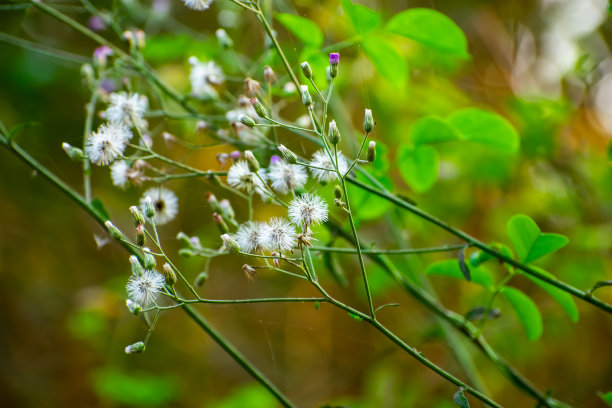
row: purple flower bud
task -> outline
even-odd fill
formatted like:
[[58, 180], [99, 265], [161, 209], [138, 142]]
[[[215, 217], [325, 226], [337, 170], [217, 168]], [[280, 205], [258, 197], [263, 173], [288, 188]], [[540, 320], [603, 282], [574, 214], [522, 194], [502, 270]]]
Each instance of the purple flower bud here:
[[235, 161], [239, 160], [241, 156], [241, 152], [236, 150], [237, 151], [232, 151], [231, 154], [232, 159]]
[[339, 63], [339, 53], [330, 53], [330, 65], [338, 65]]
[[270, 164], [272, 164], [280, 162], [282, 160], [280, 156], [276, 155], [272, 155], [270, 159]]
[[100, 88], [105, 92], [109, 94], [117, 89], [117, 87], [114, 81], [110, 79], [107, 78], [102, 80], [100, 84]]
[[113, 55], [113, 51], [107, 46], [103, 45], [95, 49], [93, 56], [94, 58], [94, 62], [100, 65], [105, 65], [108, 57], [112, 55]]
[[94, 15], [88, 21], [87, 26], [93, 31], [98, 32], [103, 30], [106, 29], [106, 24], [102, 18]]

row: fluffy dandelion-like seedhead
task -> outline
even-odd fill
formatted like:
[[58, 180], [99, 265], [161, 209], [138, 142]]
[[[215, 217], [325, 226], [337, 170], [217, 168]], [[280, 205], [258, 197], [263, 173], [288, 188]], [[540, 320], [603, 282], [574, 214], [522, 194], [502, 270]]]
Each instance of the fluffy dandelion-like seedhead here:
[[164, 286], [164, 276], [153, 270], [146, 270], [140, 275], [132, 275], [130, 278], [126, 287], [129, 299], [136, 303], [145, 307], [151, 304], [156, 300], [158, 295], [162, 290]]
[[167, 223], [175, 218], [178, 212], [178, 198], [172, 191], [163, 187], [153, 187], [144, 192], [140, 202], [140, 206], [143, 213], [146, 213], [147, 197], [150, 197], [156, 214], [153, 217], [153, 221], [158, 225], [162, 225]]
[[144, 127], [144, 115], [148, 106], [148, 100], [146, 96], [135, 93], [118, 92], [110, 94], [110, 105], [104, 113], [104, 116], [111, 122], [123, 123], [129, 126], [133, 124], [139, 127]]
[[[227, 181], [230, 185], [248, 193], [257, 192], [265, 196], [265, 189], [262, 181], [255, 173], [251, 172], [247, 163], [248, 162], [242, 160], [237, 162], [230, 167], [227, 177]], [[257, 173], [263, 178], [263, 173], [261, 170]]]
[[123, 189], [125, 188], [129, 179], [129, 174], [131, 167], [126, 160], [120, 160], [114, 162], [110, 167], [112, 184]]
[[191, 71], [189, 77], [192, 89], [192, 95], [197, 97], [216, 96], [217, 92], [212, 85], [217, 85], [223, 83], [225, 79], [223, 72], [219, 66], [212, 61], [204, 62], [199, 61], [196, 57], [193, 56], [188, 59], [191, 66]]
[[294, 226], [289, 223], [286, 219], [274, 217], [262, 226], [262, 238], [266, 249], [273, 251], [277, 251], [281, 253], [292, 249], [296, 241], [296, 234]]
[[[327, 153], [323, 150], [319, 150], [312, 155], [311, 165], [319, 168], [309, 168], [312, 174], [317, 180], [329, 182], [336, 180], [337, 176], [333, 162], [330, 159]], [[338, 169], [343, 175], [348, 169], [348, 163], [346, 157], [338, 150]], [[328, 169], [329, 171], [322, 169]]]
[[211, 5], [213, 0], [183, 0], [185, 4], [185, 6], [191, 9], [199, 11], [207, 10], [210, 6]]
[[90, 134], [86, 141], [85, 150], [86, 154], [90, 161], [100, 166], [108, 165], [118, 157], [123, 154], [127, 142], [132, 136], [130, 130], [123, 123], [109, 123], [100, 125], [97, 131]]
[[303, 195], [293, 200], [289, 205], [288, 214], [291, 221], [295, 224], [302, 227], [306, 232], [310, 225], [319, 224], [328, 220], [328, 207], [323, 198], [318, 195], [312, 194], [303, 194]]
[[291, 164], [279, 159], [271, 163], [268, 169], [268, 177], [273, 188], [281, 194], [285, 194], [297, 188], [301, 188], [306, 184], [308, 177], [306, 172], [303, 166]]
[[265, 245], [262, 234], [263, 227], [264, 223], [260, 222], [254, 222], [250, 221], [244, 223], [239, 226], [237, 231], [234, 235], [234, 238], [238, 243], [243, 252], [252, 253], [254, 254], [259, 252], [264, 249]]

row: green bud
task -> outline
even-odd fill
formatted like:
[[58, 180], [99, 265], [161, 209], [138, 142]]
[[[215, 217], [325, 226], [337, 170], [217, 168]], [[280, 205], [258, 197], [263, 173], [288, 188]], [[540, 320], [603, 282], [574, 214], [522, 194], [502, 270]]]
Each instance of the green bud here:
[[144, 216], [138, 207], [134, 206], [130, 206], [129, 209], [130, 213], [131, 213], [135, 228], [141, 224], [143, 225], [145, 224], [145, 220]]
[[374, 128], [375, 124], [372, 114], [372, 111], [369, 109], [365, 109], [364, 119], [363, 124], [363, 128], [366, 133], [370, 133]]
[[301, 66], [303, 74], [307, 79], [312, 79], [313, 75], [313, 72], [311, 67], [307, 61], [301, 63]]
[[207, 192], [206, 194], [206, 198], [211, 208], [214, 212], [221, 212], [221, 208], [219, 203], [215, 195], [211, 192]]
[[151, 197], [147, 196], [145, 199], [145, 214], [147, 218], [152, 219], [155, 215], [155, 209]]
[[205, 283], [208, 278], [208, 273], [205, 271], [203, 271], [196, 277], [194, 282], [196, 286], [196, 287], [200, 287]]
[[342, 190], [340, 186], [336, 184], [334, 187], [334, 195], [336, 199], [342, 199], [342, 194], [343, 196]]
[[376, 145], [375, 141], [370, 141], [368, 147], [367, 151], [366, 156], [367, 161], [371, 163], [372, 162], [375, 160], [376, 156]]
[[217, 225], [219, 229], [222, 234], [227, 234], [229, 231], [227, 225], [223, 219], [217, 212], [213, 213], [213, 219], [214, 221]]
[[246, 115], [241, 115], [239, 118], [240, 122], [246, 126], [250, 128], [252, 128], [255, 126], [256, 122], [250, 117]]
[[336, 146], [339, 142], [341, 138], [341, 136], [337, 126], [335, 120], [333, 120], [329, 123], [328, 130], [328, 138], [331, 144]]
[[83, 152], [81, 149], [74, 147], [67, 143], [62, 143], [62, 147], [71, 160], [75, 161], [79, 161], [83, 159]]
[[134, 276], [140, 276], [143, 274], [144, 270], [138, 258], [134, 255], [130, 256], [131, 271]]
[[231, 38], [230, 38], [225, 30], [220, 28], [215, 32], [220, 48], [225, 49], [229, 49], [233, 46], [233, 42]]
[[146, 239], [146, 236], [143, 224], [139, 224], [136, 228], [136, 243], [139, 247], [143, 247], [145, 243]]
[[244, 153], [244, 157], [246, 160], [250, 171], [256, 173], [260, 168], [259, 162], [250, 150], [246, 150]]
[[255, 97], [250, 99], [250, 101], [253, 107], [257, 114], [260, 118], [266, 118], [267, 114], [266, 110], [262, 103], [258, 100], [259, 99]]
[[167, 263], [166, 262], [163, 266], [163, 274], [165, 281], [167, 285], [172, 286], [177, 282], [177, 277], [175, 272], [171, 266]]
[[235, 213], [231, 204], [229, 200], [228, 199], [224, 199], [220, 201], [221, 212], [223, 216], [224, 217], [231, 220], [235, 218]]
[[143, 249], [144, 253], [144, 257], [143, 255], [144, 261], [144, 265], [145, 269], [150, 270], [154, 269], [156, 267], [156, 263], [155, 256], [151, 254], [149, 249], [147, 248]]
[[140, 314], [142, 310], [142, 306], [139, 304], [129, 299], [126, 300], [126, 305], [128, 309], [131, 313], [135, 315], [139, 315]]
[[221, 240], [222, 238], [225, 247], [229, 252], [235, 254], [235, 253], [239, 253], [241, 249], [237, 241], [236, 241], [228, 234], [224, 234], [222, 235], [221, 236]]
[[308, 85], [301, 85], [300, 88], [301, 92], [302, 102], [306, 107], [310, 107], [312, 105], [313, 101], [308, 89]]
[[[219, 177], [215, 174], [207, 174], [206, 176], [207, 180], [211, 182], [213, 185], [217, 186], [221, 186], [222, 184], [222, 183]], [[208, 172], [210, 172], [209, 170]]]
[[283, 158], [287, 163], [292, 164], [296, 164], [297, 162], [297, 156], [290, 150], [283, 145], [281, 143], [278, 148]]
[[140, 341], [140, 342], [135, 343], [126, 347], [125, 349], [125, 353], [128, 354], [136, 354], [141, 353], [145, 350], [145, 346], [144, 342]]
[[105, 225], [108, 231], [112, 238], [116, 240], [121, 240], [123, 239], [123, 235], [120, 230], [116, 227], [115, 228], [114, 224], [109, 220], [105, 222]]

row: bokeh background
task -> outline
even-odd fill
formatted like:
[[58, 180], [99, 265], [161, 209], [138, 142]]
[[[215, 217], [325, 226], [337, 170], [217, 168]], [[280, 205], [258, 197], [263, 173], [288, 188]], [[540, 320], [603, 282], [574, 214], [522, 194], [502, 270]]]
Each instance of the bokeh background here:
[[[537, 263], [563, 280], [584, 290], [597, 281], [612, 279], [612, 176], [610, 140], [612, 129], [612, 25], [606, 0], [452, 1], [363, 1], [385, 19], [409, 7], [431, 7], [447, 15], [466, 32], [471, 59], [449, 56], [393, 35], [385, 39], [395, 54], [375, 53], [367, 46], [368, 34], [357, 39], [338, 1], [265, 1], [266, 7], [311, 18], [325, 33], [324, 49], [345, 40], [354, 40], [341, 49], [341, 70], [331, 111], [343, 128], [345, 153], [355, 152], [352, 127], [359, 128], [365, 106], [374, 110], [380, 163], [374, 171], [398, 192], [414, 198], [420, 207], [485, 241], [509, 242], [505, 232], [506, 220], [519, 212], [533, 217], [544, 231], [563, 233], [571, 239], [569, 247]], [[163, 314], [145, 354], [126, 356], [122, 348], [143, 338], [147, 327], [124, 308], [125, 284], [130, 274], [127, 252], [108, 240], [107, 233], [73, 202], [7, 151], [0, 149], [0, 399], [6, 407], [274, 407], [276, 402], [179, 310]], [[372, 329], [325, 305], [257, 305], [197, 307], [211, 322], [301, 406], [345, 405], [355, 407], [451, 407], [456, 388], [420, 365]], [[537, 385], [570, 405], [580, 407], [606, 406], [596, 394], [612, 390], [612, 317], [578, 300], [580, 319], [574, 324], [550, 297], [526, 279], [511, 282], [535, 300], [545, 319], [542, 339], [530, 343], [508, 304], [498, 300], [501, 317], [488, 323], [484, 333], [496, 350]], [[66, 158], [60, 143], [81, 144], [87, 91], [80, 76], [80, 64], [18, 47], [0, 37], [0, 119], [9, 127], [28, 124], [17, 136], [19, 143], [63, 179], [80, 190], [80, 166]], [[208, 12], [192, 12], [179, 1], [114, 1], [120, 11], [115, 17], [122, 28], [142, 28], [148, 35], [144, 55], [162, 78], [182, 93], [189, 93], [187, 57], [216, 58], [228, 75], [226, 91], [238, 96], [245, 75], [232, 58], [218, 51], [215, 29], [225, 28], [250, 76], [263, 82], [263, 62], [270, 63], [281, 76], [283, 67], [274, 59], [258, 60], [265, 48], [264, 33], [253, 17], [222, 0], [215, 0]], [[403, 180], [394, 164], [398, 145], [408, 142], [411, 123], [427, 113], [443, 116], [465, 106], [478, 106], [502, 114], [515, 126], [521, 137], [520, 154], [510, 154], [461, 143], [440, 145], [439, 181], [428, 191], [417, 195]], [[452, 351], [448, 329], [375, 267], [369, 264], [377, 304], [397, 302], [401, 306], [384, 311], [381, 319], [410, 344], [461, 379], [467, 376]], [[357, 209], [362, 240], [388, 248], [459, 243], [453, 237], [370, 197], [359, 197]], [[201, 179], [169, 183], [180, 199], [180, 217], [160, 230], [168, 251], [191, 280], [203, 270], [204, 259], [178, 257], [178, 231], [199, 236], [204, 244], [216, 247], [220, 240], [204, 195], [208, 190], [226, 196]], [[97, 44], [32, 7], [0, 2], [0, 32], [90, 59]], [[245, 259], [225, 257], [214, 260], [202, 294], [212, 298], [316, 295], [310, 287], [263, 271], [251, 282], [239, 270]], [[474, 284], [440, 277], [424, 278], [428, 263], [454, 257], [451, 253], [396, 259], [403, 272], [438, 295], [444, 305], [462, 314], [486, 302], [487, 294]], [[493, 399], [511, 408], [536, 405], [514, 387], [470, 343], [455, 335], [467, 350]], [[138, 202], [143, 187], [122, 191], [112, 186], [107, 169], [94, 168], [94, 195], [102, 200], [117, 226], [130, 227], [128, 206]], [[352, 283], [342, 290], [323, 268], [319, 274], [337, 297], [365, 307], [355, 257], [342, 256], [335, 259]], [[165, 153], [181, 158], [186, 152], [164, 146], [160, 134], [165, 130], [187, 140], [205, 141], [208, 136], [194, 133], [195, 121], [151, 119], [154, 142]], [[201, 169], [221, 168], [214, 155], [235, 149], [222, 145], [191, 154], [189, 163]], [[300, 41], [275, 21], [281, 43], [295, 67], [303, 56]], [[92, 17], [80, 2], [53, 3], [84, 25]], [[314, 149], [291, 134], [280, 134], [281, 140], [305, 153]], [[281, 113], [293, 120], [303, 112], [295, 97]], [[261, 220], [278, 213], [276, 207], [260, 205], [255, 214]], [[324, 76], [320, 69], [326, 54], [311, 57], [315, 75]], [[99, 34], [127, 48], [108, 27]], [[611, 303], [612, 292], [604, 287], [597, 294]], [[100, 10], [112, 10], [112, 2], [94, 2]], [[235, 202], [236, 211], [244, 216], [244, 204]]]

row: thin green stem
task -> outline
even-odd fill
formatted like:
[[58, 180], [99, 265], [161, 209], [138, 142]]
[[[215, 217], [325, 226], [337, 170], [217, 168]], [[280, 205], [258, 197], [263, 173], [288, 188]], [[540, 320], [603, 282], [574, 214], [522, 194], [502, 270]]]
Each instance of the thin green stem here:
[[[379, 249], [369, 249], [361, 248], [361, 254], [384, 255], [396, 255], [419, 254], [443, 252], [455, 251], [464, 247], [464, 245], [445, 245], [447, 246], [424, 248], [402, 249], [389, 250]], [[317, 251], [340, 253], [350, 253], [352, 254], [357, 253], [357, 249], [351, 248], [325, 247], [317, 246], [313, 246], [309, 249]]]
[[[97, 83], [91, 88], [91, 97], [85, 108], [86, 112], [86, 117], [83, 134], [83, 151], [85, 151], [88, 137], [92, 130], [92, 124], [99, 93], [98, 94]], [[82, 165], [83, 169], [83, 174], [84, 194], [86, 202], [90, 204], [92, 200], [91, 183], [91, 161], [86, 157], [84, 157]]]

